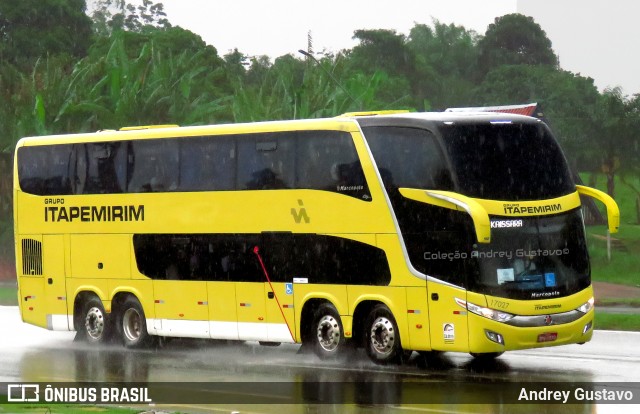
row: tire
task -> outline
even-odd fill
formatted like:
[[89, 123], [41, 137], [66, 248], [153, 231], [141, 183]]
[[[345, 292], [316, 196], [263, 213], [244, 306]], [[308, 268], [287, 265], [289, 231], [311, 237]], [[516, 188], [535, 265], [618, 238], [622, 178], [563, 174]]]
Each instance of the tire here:
[[93, 296], [84, 302], [81, 309], [81, 314], [77, 328], [78, 334], [78, 338], [93, 344], [104, 343], [108, 341], [112, 332], [110, 319], [105, 310], [100, 299]]
[[371, 311], [366, 320], [364, 336], [365, 340], [365, 346], [367, 354], [374, 363], [380, 364], [401, 363], [405, 354], [402, 349], [397, 324], [390, 310], [384, 304], [377, 304]]
[[146, 318], [141, 305], [137, 299], [132, 297], [128, 297], [119, 308], [118, 315], [118, 324], [124, 346], [128, 348], [143, 348], [147, 346], [152, 342], [152, 338], [148, 333], [146, 325]]
[[332, 304], [328, 303], [322, 303], [315, 312], [308, 336], [315, 354], [322, 359], [331, 359], [335, 358], [341, 354], [346, 342], [342, 323], [338, 312]]

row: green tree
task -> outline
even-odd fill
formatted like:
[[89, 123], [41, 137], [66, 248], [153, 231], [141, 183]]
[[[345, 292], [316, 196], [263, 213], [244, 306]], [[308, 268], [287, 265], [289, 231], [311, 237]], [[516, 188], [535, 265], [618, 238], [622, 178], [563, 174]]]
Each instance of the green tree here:
[[360, 43], [352, 49], [349, 56], [352, 62], [357, 65], [360, 69], [368, 69], [370, 73], [376, 70], [381, 70], [389, 74], [408, 74], [413, 70], [415, 63], [415, 58], [412, 52], [406, 45], [406, 36], [397, 33], [393, 30], [376, 29], [378, 30], [355, 30], [353, 38], [358, 40]]
[[[31, 74], [25, 75], [6, 66], [0, 72], [0, 91], [11, 105], [0, 106], [2, 147], [9, 152], [21, 136], [37, 134], [66, 133], [119, 128], [123, 126], [174, 123], [188, 125], [231, 121], [231, 87], [226, 79], [223, 61], [217, 56], [215, 49], [198, 42], [195, 34], [193, 42], [186, 42], [184, 29], [174, 28], [168, 30], [156, 29], [156, 33], [141, 34], [119, 31], [110, 38], [109, 46], [104, 53], [93, 52], [87, 57], [77, 62], [51, 57], [38, 60]], [[164, 45], [177, 45], [168, 39], [172, 33], [185, 44], [197, 45], [178, 52]]]
[[605, 174], [607, 182], [607, 192], [611, 197], [615, 197], [615, 176], [625, 169], [632, 166], [622, 165], [622, 161], [629, 160], [624, 154], [630, 138], [629, 108], [620, 88], [604, 90], [598, 101], [593, 114], [593, 126], [592, 144], [597, 150], [596, 162], [600, 165], [601, 172]]
[[256, 56], [249, 58], [249, 66], [247, 71], [245, 75], [245, 80], [248, 85], [252, 85], [257, 86], [262, 84], [266, 80], [270, 77], [272, 64], [268, 56], [263, 55], [261, 56]]
[[449, 106], [464, 105], [468, 104], [473, 85], [473, 72], [477, 62], [477, 35], [472, 31], [467, 31], [463, 26], [447, 25], [434, 20], [434, 27], [422, 24], [416, 24], [411, 30], [407, 45], [415, 56], [416, 62], [415, 74], [411, 80], [413, 98], [419, 108], [427, 109], [431, 107], [444, 108]]
[[162, 3], [155, 3], [150, 0], [142, 0], [142, 4], [136, 5], [129, 3], [125, 0], [95, 0], [93, 10], [91, 16], [94, 23], [94, 29], [99, 35], [107, 36], [115, 30], [124, 30], [137, 32], [141, 32], [148, 28], [167, 28], [171, 27]]
[[248, 57], [235, 48], [233, 51], [223, 56], [225, 63], [227, 76], [230, 83], [235, 84], [242, 81], [246, 73], [246, 69], [245, 67], [248, 63]]
[[522, 65], [506, 65], [497, 68], [488, 73], [483, 82], [474, 89], [471, 104], [475, 106], [488, 106], [536, 102], [541, 104], [547, 119], [564, 148], [571, 164], [581, 170], [594, 171], [600, 168], [597, 158], [601, 152], [598, 145], [591, 145], [594, 139], [593, 115], [600, 96], [593, 79], [579, 76], [567, 71], [557, 70], [550, 66]]
[[517, 65], [521, 64], [536, 65], [545, 65], [558, 68], [558, 59], [553, 50], [551, 42], [544, 31], [531, 17], [516, 13], [502, 16], [495, 19], [494, 23], [490, 24], [484, 36], [478, 41], [478, 75], [481, 80], [489, 71], [502, 65]]
[[639, 134], [640, 128], [640, 94], [636, 94], [626, 102], [627, 114], [627, 134], [621, 154], [621, 162], [622, 166], [620, 174], [622, 183], [633, 190], [635, 195], [636, 224], [640, 224], [640, 188], [633, 184], [632, 178], [640, 177], [640, 138]]
[[378, 102], [382, 102], [389, 108], [399, 105], [414, 104], [411, 100], [412, 92], [410, 79], [414, 78], [416, 61], [414, 53], [407, 45], [406, 37], [393, 30], [376, 29], [378, 30], [355, 30], [353, 38], [359, 40], [359, 44], [346, 53], [348, 68], [348, 77], [363, 75], [371, 76], [377, 73], [383, 73], [384, 82], [378, 86], [376, 93]]
[[303, 61], [290, 55], [278, 57], [273, 65], [266, 65], [264, 61], [258, 66], [251, 66], [249, 73], [259, 67], [260, 76], [246, 75], [252, 82], [244, 81], [239, 83], [234, 94], [233, 108], [235, 121], [240, 122], [276, 119], [298, 119], [336, 116], [345, 112], [366, 109], [379, 109], [384, 106], [377, 99], [379, 87], [386, 81], [386, 75], [380, 71], [368, 75], [352, 72], [347, 76], [344, 56], [340, 55], [322, 58], [317, 64], [311, 60]]
[[471, 78], [473, 74], [473, 69], [477, 61], [477, 52], [476, 45], [479, 37], [475, 32], [466, 30], [463, 26], [457, 26], [453, 24], [444, 24], [434, 19], [433, 27], [423, 24], [415, 24], [410, 33], [407, 45], [416, 57], [419, 65], [427, 65], [433, 68], [438, 74], [466, 78]]
[[85, 13], [86, 7], [85, 0], [0, 0], [0, 62], [14, 64], [23, 69], [30, 67], [38, 58], [48, 56], [63, 54], [70, 55], [77, 58], [84, 56], [91, 42], [91, 21]]
[[[125, 125], [161, 124], [165, 123], [194, 124], [221, 122], [230, 119], [230, 111], [225, 103], [232, 93], [224, 72], [224, 63], [213, 48], [205, 45], [198, 36], [179, 28], [155, 29], [144, 34], [119, 31], [112, 35], [109, 49], [106, 54], [94, 53], [75, 68], [68, 94], [70, 100], [56, 119], [62, 121], [69, 119], [82, 130], [91, 130], [109, 128], [118, 128]], [[177, 51], [181, 44], [189, 46]]]

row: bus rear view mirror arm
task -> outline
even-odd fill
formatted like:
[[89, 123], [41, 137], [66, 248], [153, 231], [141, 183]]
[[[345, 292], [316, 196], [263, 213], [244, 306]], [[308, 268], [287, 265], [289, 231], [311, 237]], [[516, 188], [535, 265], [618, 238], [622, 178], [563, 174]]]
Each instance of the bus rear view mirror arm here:
[[491, 239], [490, 228], [491, 230], [489, 216], [485, 208], [472, 198], [454, 192], [446, 191], [399, 188], [401, 195], [407, 198], [421, 202], [458, 211], [464, 211], [472, 218], [476, 234], [476, 238], [479, 243], [490, 243]]
[[614, 233], [618, 232], [620, 221], [620, 214], [618, 205], [613, 198], [606, 193], [590, 187], [580, 185], [576, 185], [576, 188], [579, 194], [582, 195], [597, 199], [605, 205], [607, 214], [608, 227], [609, 233]]

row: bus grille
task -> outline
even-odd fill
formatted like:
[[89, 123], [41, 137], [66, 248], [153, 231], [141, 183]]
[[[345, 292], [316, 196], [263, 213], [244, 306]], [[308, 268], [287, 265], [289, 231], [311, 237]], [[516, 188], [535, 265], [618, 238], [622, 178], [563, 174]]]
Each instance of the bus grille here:
[[22, 259], [23, 275], [42, 275], [42, 243], [39, 241], [31, 239], [22, 239]]

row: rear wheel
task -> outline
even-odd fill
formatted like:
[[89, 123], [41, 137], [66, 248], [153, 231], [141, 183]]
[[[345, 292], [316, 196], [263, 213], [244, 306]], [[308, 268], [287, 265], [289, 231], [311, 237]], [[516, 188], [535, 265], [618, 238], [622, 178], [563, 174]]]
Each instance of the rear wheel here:
[[308, 337], [313, 345], [314, 352], [322, 359], [335, 358], [340, 354], [345, 346], [345, 341], [342, 323], [339, 315], [335, 307], [329, 303], [322, 303], [315, 312], [313, 320]]
[[111, 329], [109, 317], [106, 313], [103, 305], [99, 298], [92, 296], [87, 299], [82, 306], [81, 317], [78, 322], [77, 328], [79, 337], [90, 343], [103, 343], [107, 341], [111, 333]]
[[400, 338], [396, 322], [390, 310], [384, 304], [377, 304], [371, 311], [367, 319], [365, 326], [366, 351], [372, 361], [379, 364], [398, 363], [402, 361], [404, 354], [401, 345]]
[[138, 300], [132, 297], [128, 297], [124, 302], [119, 309], [119, 324], [122, 336], [124, 346], [128, 348], [140, 348], [149, 345], [151, 341], [151, 337], [148, 333], [146, 325], [146, 320], [144, 312]]

